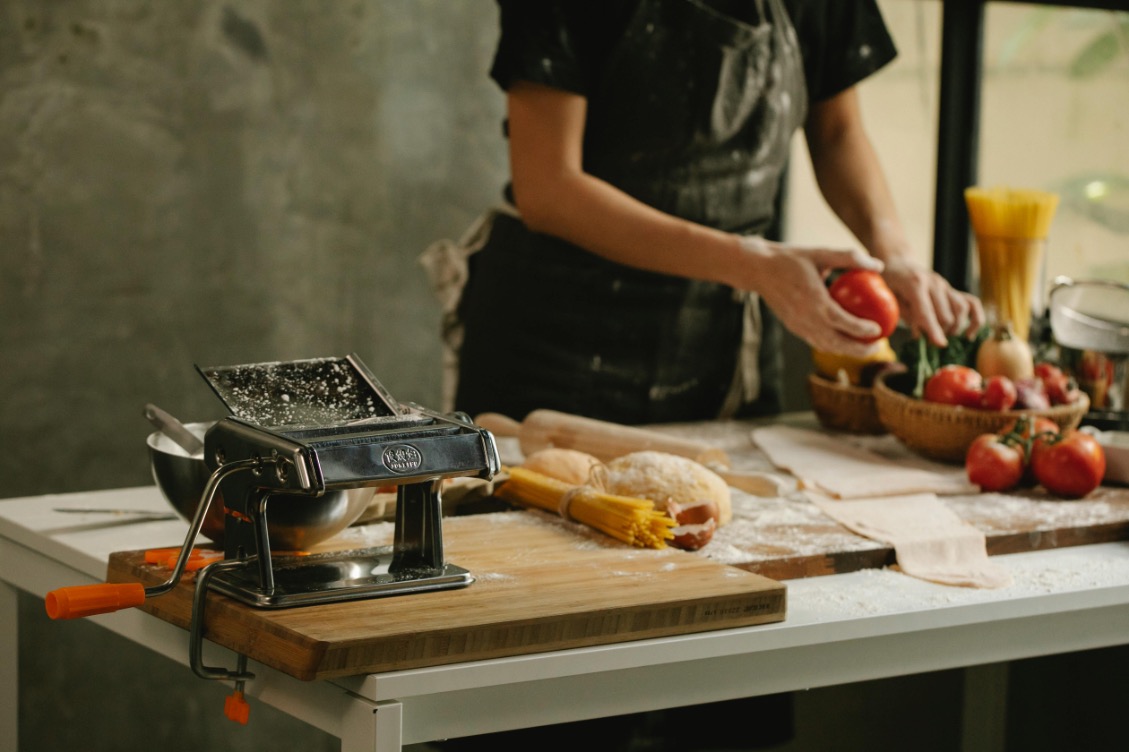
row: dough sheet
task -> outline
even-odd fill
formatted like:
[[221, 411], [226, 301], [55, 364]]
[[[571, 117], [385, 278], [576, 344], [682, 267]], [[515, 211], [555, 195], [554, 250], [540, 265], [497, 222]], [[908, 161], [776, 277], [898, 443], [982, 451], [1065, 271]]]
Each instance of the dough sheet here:
[[894, 548], [898, 565], [905, 574], [944, 585], [984, 588], [999, 588], [1012, 584], [1011, 574], [987, 557], [985, 536], [981, 531], [963, 521], [932, 493], [850, 500], [834, 499], [820, 493], [808, 491], [806, 495], [823, 512], [857, 534], [889, 544]]
[[978, 493], [978, 487], [968, 482], [962, 470], [948, 473], [907, 466], [823, 432], [781, 425], [752, 430], [752, 439], [774, 465], [793, 474], [805, 488], [816, 490], [840, 499], [865, 498], [916, 493], [965, 494]]

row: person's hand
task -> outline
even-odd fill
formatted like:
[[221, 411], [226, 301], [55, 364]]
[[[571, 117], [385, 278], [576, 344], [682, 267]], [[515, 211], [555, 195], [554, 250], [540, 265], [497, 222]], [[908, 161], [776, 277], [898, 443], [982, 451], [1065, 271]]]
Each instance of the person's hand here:
[[935, 346], [944, 346], [947, 342], [947, 337], [953, 335], [974, 336], [985, 323], [985, 314], [980, 300], [973, 295], [956, 290], [941, 275], [920, 266], [905, 258], [888, 260], [882, 275], [898, 300], [902, 319], [916, 336], [922, 334]]
[[758, 293], [784, 327], [817, 350], [864, 358], [878, 347], [878, 343], [867, 343], [859, 340], [876, 337], [881, 331], [877, 323], [851, 315], [830, 297], [825, 280], [829, 272], [835, 269], [860, 268], [881, 272], [884, 266], [881, 261], [855, 249], [833, 249], [777, 244], [755, 237], [746, 237], [740, 242], [749, 257], [751, 283], [748, 288]]

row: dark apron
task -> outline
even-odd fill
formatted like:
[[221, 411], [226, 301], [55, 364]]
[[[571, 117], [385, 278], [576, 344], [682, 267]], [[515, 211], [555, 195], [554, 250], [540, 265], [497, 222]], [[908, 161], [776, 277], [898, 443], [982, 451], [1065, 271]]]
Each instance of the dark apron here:
[[[483, 249], [469, 257], [469, 275], [458, 309], [462, 332], [455, 408], [474, 414], [495, 410], [519, 419], [536, 408], [551, 408], [623, 423], [650, 423], [710, 419], [733, 407], [733, 393], [749, 370], [741, 349], [757, 349], [748, 321], [758, 302], [727, 286], [644, 271], [616, 264], [554, 237], [530, 232], [517, 217], [497, 215]], [[805, 116], [806, 96], [796, 36], [779, 0], [756, 1], [760, 23], [739, 22], [693, 0], [642, 0], [604, 73], [602, 88], [589, 95], [583, 168], [656, 209], [729, 232], [759, 234], [768, 226], [791, 138]]]

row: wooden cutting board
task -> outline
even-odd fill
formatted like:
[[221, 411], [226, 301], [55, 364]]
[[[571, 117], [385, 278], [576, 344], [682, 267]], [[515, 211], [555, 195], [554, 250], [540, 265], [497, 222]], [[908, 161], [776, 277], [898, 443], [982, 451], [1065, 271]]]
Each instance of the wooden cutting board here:
[[[717, 531], [712, 542], [698, 553], [703, 557], [779, 580], [843, 573], [895, 565], [895, 552], [889, 545], [854, 534], [804, 500], [790, 498], [768, 499], [748, 496], [735, 491], [733, 501], [734, 521]], [[942, 498], [958, 516], [984, 533], [989, 556], [1129, 539], [1129, 488], [1101, 487], [1083, 500], [1057, 500], [1037, 488], [1010, 495], [986, 494]]]
[[[718, 531], [712, 542], [698, 553], [715, 561], [783, 580], [887, 567], [896, 563], [892, 547], [854, 534], [799, 497], [790, 494], [787, 498], [758, 498], [733, 489], [733, 522]], [[1037, 486], [1003, 494], [977, 494], [942, 497], [942, 501], [961, 518], [984, 533], [989, 556], [1129, 539], [1129, 487], [1103, 485], [1082, 500], [1058, 499]], [[738, 470], [775, 471], [766, 458], [751, 442], [748, 422], [718, 422], [668, 429], [726, 450]], [[963, 467], [940, 465], [920, 459], [891, 436], [861, 437], [842, 435], [843, 441], [852, 442], [893, 460], [963, 476]], [[795, 423], [800, 427], [815, 427], [813, 420]]]
[[[632, 548], [585, 528], [533, 510], [447, 518], [443, 526], [448, 561], [470, 570], [477, 581], [463, 589], [273, 610], [251, 608], [219, 594], [209, 595], [204, 634], [210, 640], [298, 678], [308, 680], [476, 660], [782, 621], [785, 614], [785, 587], [778, 582], [683, 551]], [[184, 580], [169, 594], [148, 600], [141, 608], [185, 629], [190, 623], [192, 583]], [[107, 581], [139, 581], [149, 584], [163, 581], [169, 570], [144, 564], [143, 551], [112, 554]], [[392, 540], [391, 523], [352, 528], [333, 540], [342, 549], [387, 544]]]

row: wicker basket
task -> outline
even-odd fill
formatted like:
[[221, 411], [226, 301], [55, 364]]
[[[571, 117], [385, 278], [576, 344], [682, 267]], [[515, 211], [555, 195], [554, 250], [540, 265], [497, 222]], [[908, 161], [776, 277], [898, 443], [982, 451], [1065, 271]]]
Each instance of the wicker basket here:
[[808, 389], [812, 408], [821, 424], [830, 429], [859, 434], [883, 434], [888, 431], [879, 421], [872, 389], [840, 384], [813, 372], [808, 378]]
[[1055, 406], [1041, 410], [986, 411], [924, 401], [910, 396], [913, 374], [901, 373], [878, 376], [873, 391], [879, 420], [889, 431], [910, 449], [925, 457], [951, 463], [963, 463], [968, 448], [979, 434], [998, 432], [1022, 414], [1049, 418], [1063, 429], [1076, 428], [1089, 407], [1089, 400], [1084, 393], [1072, 404]]

